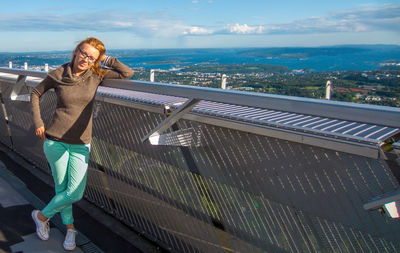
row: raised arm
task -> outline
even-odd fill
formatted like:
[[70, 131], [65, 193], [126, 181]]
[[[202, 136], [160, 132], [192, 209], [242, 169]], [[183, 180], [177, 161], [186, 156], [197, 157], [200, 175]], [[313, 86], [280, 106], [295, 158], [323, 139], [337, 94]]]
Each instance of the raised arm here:
[[48, 90], [52, 88], [53, 88], [54, 82], [51, 78], [47, 76], [36, 88], [34, 88], [31, 94], [31, 102], [32, 110], [33, 122], [35, 130], [35, 134], [39, 137], [44, 141], [45, 137], [45, 130], [44, 123], [41, 116], [40, 109], [40, 97]]
[[102, 60], [103, 64], [111, 69], [104, 75], [104, 79], [127, 79], [133, 76], [134, 72], [131, 68], [122, 63], [116, 58], [104, 55], [103, 54]]

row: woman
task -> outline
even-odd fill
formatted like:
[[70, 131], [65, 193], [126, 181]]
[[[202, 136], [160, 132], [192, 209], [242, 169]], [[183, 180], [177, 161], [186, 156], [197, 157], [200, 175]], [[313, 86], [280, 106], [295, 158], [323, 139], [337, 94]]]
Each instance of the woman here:
[[[132, 70], [114, 58], [105, 55], [105, 48], [102, 42], [96, 38], [90, 37], [78, 44], [73, 52], [72, 60], [51, 72], [47, 76], [33, 91], [31, 95], [33, 117], [36, 135], [44, 142], [44, 152], [50, 165], [55, 185], [56, 194], [43, 210], [35, 210], [31, 213], [36, 226], [36, 230], [40, 239], [48, 241], [50, 229], [48, 221], [59, 211], [63, 222], [68, 230], [63, 245], [66, 250], [72, 250], [76, 247], [75, 240], [76, 231], [73, 223], [72, 204], [82, 198], [85, 188], [92, 133], [92, 111], [96, 90], [103, 79], [130, 78], [133, 74]], [[51, 123], [46, 127], [41, 117], [39, 105], [40, 97], [48, 90], [54, 88], [57, 98], [57, 105]], [[100, 67], [101, 62], [110, 69]]]

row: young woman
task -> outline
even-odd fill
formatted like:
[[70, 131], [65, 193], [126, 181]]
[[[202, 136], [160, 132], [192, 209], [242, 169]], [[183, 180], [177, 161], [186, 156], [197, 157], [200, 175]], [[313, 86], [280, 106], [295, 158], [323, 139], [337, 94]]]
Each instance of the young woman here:
[[[51, 72], [47, 76], [33, 91], [31, 95], [33, 118], [35, 129], [35, 134], [44, 141], [44, 152], [50, 165], [55, 185], [55, 195], [43, 210], [33, 210], [32, 217], [36, 225], [36, 230], [40, 239], [49, 240], [49, 220], [59, 211], [63, 222], [66, 226], [67, 232], [63, 245], [66, 250], [72, 250], [76, 247], [75, 240], [76, 233], [72, 211], [72, 204], [82, 198], [85, 188], [92, 133], [92, 111], [96, 90], [103, 79], [130, 78], [134, 72], [115, 58], [105, 55], [106, 50], [102, 42], [96, 38], [90, 37], [78, 44], [73, 52], [71, 62], [65, 64]], [[45, 126], [40, 114], [39, 99], [48, 90], [54, 88], [57, 98], [56, 110], [49, 125]], [[100, 67], [101, 62], [110, 69]]]

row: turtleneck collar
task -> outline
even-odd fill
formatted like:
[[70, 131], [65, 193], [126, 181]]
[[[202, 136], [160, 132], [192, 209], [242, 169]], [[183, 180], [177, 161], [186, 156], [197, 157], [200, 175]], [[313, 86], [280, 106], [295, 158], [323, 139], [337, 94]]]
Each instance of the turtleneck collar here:
[[48, 76], [50, 77], [59, 83], [66, 85], [74, 85], [81, 82], [85, 80], [93, 74], [91, 73], [93, 73], [91, 69], [89, 69], [82, 74], [83, 75], [77, 76], [73, 75], [72, 70], [72, 65], [71, 63], [67, 63], [63, 65], [62, 66], [62, 67], [55, 70], [49, 73]]

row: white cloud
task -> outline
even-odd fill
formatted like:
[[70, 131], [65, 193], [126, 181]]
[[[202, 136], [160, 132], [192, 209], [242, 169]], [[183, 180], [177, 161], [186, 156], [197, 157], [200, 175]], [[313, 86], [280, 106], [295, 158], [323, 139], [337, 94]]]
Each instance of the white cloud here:
[[349, 25], [351, 21], [357, 25], [362, 26], [362, 31], [367, 30], [365, 29], [378, 31], [382, 29], [389, 30], [400, 30], [400, 5], [389, 5], [379, 8], [367, 8], [351, 10], [333, 12], [331, 16], [333, 20], [334, 19], [342, 21], [347, 21]]
[[194, 26], [193, 27], [189, 27], [186, 31], [183, 32], [183, 35], [209, 35], [213, 33], [213, 31], [211, 30], [200, 27]]
[[[287, 34], [303, 34], [336, 33], [340, 32], [355, 33], [381, 31], [387, 31], [396, 32], [400, 31], [400, 4], [376, 8], [364, 8], [342, 11], [336, 11], [322, 17], [312, 17], [300, 20], [294, 20], [288, 23], [256, 24], [239, 23], [233, 24], [221, 24], [212, 26], [212, 29], [208, 26], [185, 24], [184, 20], [178, 19], [165, 13], [125, 13], [109, 11], [105, 12], [78, 13], [66, 14], [53, 14], [46, 11], [42, 13], [18, 13], [14, 15], [0, 12], [0, 31], [94, 31], [98, 32], [117, 31], [121, 31], [137, 35], [143, 37], [178, 37], [188, 35], [219, 35], [223, 34], [244, 35]], [[193, 0], [192, 3], [201, 3], [197, 0]]]
[[115, 27], [125, 28], [134, 27], [134, 23], [132, 22], [115, 21], [114, 21], [112, 22], [111, 23], [111, 24], [117, 26]]
[[195, 4], [199, 4], [201, 2], [197, 0], [193, 0], [192, 3]]
[[234, 25], [229, 25], [227, 28], [230, 33], [243, 34], [259, 34], [263, 33], [264, 27], [262, 26], [249, 26], [246, 24], [241, 25], [237, 23]]
[[333, 12], [326, 16], [322, 17], [311, 17], [307, 19], [297, 20], [287, 23], [267, 24], [263, 24], [251, 26], [247, 24], [242, 24], [228, 25], [218, 33], [245, 34], [301, 34], [324, 33], [344, 32], [351, 33], [369, 32], [386, 30], [389, 31], [400, 31], [400, 5], [392, 5], [379, 8], [367, 8]]

